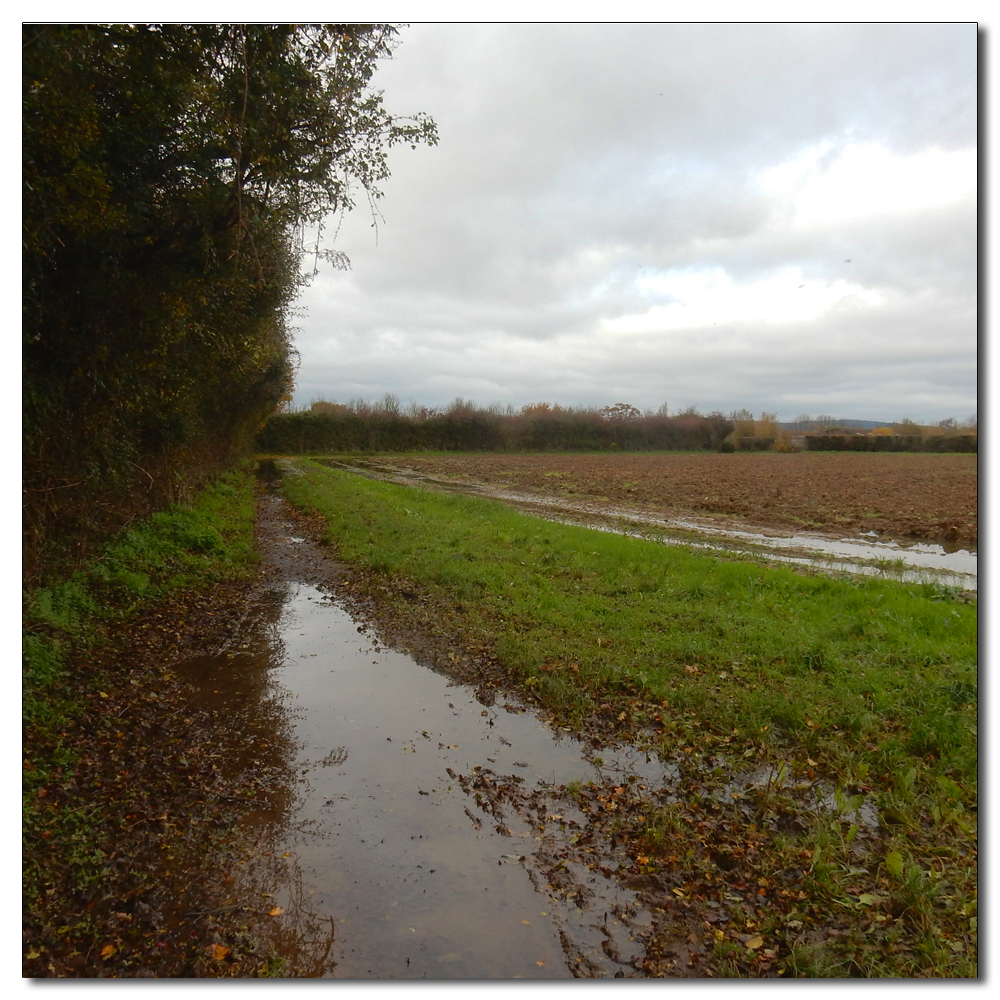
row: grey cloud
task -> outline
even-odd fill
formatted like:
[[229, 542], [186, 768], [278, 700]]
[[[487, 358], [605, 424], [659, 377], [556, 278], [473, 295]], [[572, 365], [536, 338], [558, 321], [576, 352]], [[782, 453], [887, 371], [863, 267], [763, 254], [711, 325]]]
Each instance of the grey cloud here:
[[[786, 226], [788, 205], [761, 192], [758, 173], [827, 141], [834, 157], [847, 142], [877, 142], [899, 153], [969, 148], [975, 144], [975, 29], [969, 25], [418, 25], [403, 32], [401, 49], [376, 79], [391, 110], [430, 112], [438, 120], [442, 143], [435, 149], [395, 150], [376, 237], [364, 208], [344, 220], [335, 244], [354, 261], [349, 274], [322, 273], [304, 295], [298, 398], [396, 395], [439, 404], [456, 395], [517, 404], [538, 399], [601, 406], [620, 397], [644, 407], [671, 401], [728, 409], [741, 405], [832, 412], [840, 403], [867, 417], [875, 406], [935, 419], [975, 410], [975, 206], [969, 203], [796, 231]], [[748, 324], [657, 336], [610, 336], [601, 320], [643, 312], [660, 299], [636, 283], [639, 276], [674, 268], [721, 267], [737, 282], [752, 282], [788, 266], [800, 266], [807, 281], [848, 280], [884, 296], [887, 306], [850, 316], [829, 313], [795, 331]]]

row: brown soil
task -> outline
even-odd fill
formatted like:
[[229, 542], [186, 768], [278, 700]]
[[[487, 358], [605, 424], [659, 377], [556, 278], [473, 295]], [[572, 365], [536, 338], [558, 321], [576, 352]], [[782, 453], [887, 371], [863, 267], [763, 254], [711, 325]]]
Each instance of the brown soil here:
[[477, 454], [410, 456], [390, 461], [428, 475], [509, 487], [524, 491], [570, 499], [613, 502], [676, 517], [699, 516], [780, 528], [852, 534], [874, 530], [890, 538], [931, 541], [976, 546], [978, 539], [978, 463], [975, 455], [804, 453], [790, 454], [661, 453], [657, 454]]

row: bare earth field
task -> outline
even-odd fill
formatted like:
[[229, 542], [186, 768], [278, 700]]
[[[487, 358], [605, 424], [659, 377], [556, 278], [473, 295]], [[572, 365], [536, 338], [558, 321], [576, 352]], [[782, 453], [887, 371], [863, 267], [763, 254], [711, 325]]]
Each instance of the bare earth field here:
[[399, 462], [422, 474], [457, 481], [482, 483], [550, 496], [611, 503], [661, 511], [668, 516], [700, 516], [788, 529], [803, 529], [849, 535], [872, 531], [897, 540], [914, 539], [976, 547], [978, 539], [978, 456], [962, 454], [876, 453], [800, 453], [789, 454], [647, 453], [520, 454], [470, 453], [450, 455], [409, 455]]

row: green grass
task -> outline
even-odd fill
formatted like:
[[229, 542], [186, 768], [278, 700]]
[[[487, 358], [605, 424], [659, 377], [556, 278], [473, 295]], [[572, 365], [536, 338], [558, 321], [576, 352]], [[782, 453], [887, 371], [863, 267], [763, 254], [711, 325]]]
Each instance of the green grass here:
[[529, 517], [482, 498], [425, 492], [353, 476], [304, 459], [297, 463], [308, 475], [286, 477], [285, 489], [292, 501], [327, 515], [330, 536], [344, 560], [407, 579], [460, 601], [468, 618], [493, 634], [497, 655], [513, 676], [561, 711], [579, 715], [610, 695], [632, 695], [646, 705], [662, 705], [662, 728], [682, 740], [710, 733], [734, 736], [786, 757], [791, 748], [836, 773], [860, 768], [892, 776], [916, 763], [921, 775], [946, 776], [971, 795], [976, 784], [977, 612], [938, 588], [861, 578], [845, 581], [772, 568]]
[[26, 721], [40, 721], [43, 716], [67, 712], [71, 707], [60, 702], [58, 690], [68, 656], [102, 640], [102, 630], [113, 620], [126, 617], [143, 605], [176, 591], [243, 576], [256, 560], [253, 536], [254, 510], [253, 477], [246, 469], [226, 474], [189, 505], [171, 507], [134, 526], [107, 545], [92, 563], [63, 581], [24, 593], [23, 702]]

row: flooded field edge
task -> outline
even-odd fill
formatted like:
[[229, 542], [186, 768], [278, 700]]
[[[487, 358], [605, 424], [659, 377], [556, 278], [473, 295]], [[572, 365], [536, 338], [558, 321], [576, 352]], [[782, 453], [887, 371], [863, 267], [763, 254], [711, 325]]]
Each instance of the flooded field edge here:
[[477, 495], [503, 502], [523, 512], [551, 520], [641, 537], [667, 544], [674, 544], [766, 562], [811, 567], [819, 572], [867, 575], [904, 582], [930, 582], [975, 594], [978, 586], [977, 548], [943, 540], [939, 543], [911, 539], [880, 537], [875, 531], [853, 536], [760, 527], [738, 521], [667, 515], [654, 509], [603, 502], [518, 492], [496, 484], [444, 478], [420, 473], [404, 465], [377, 460], [353, 459], [316, 459], [323, 464], [357, 474], [412, 487]]

